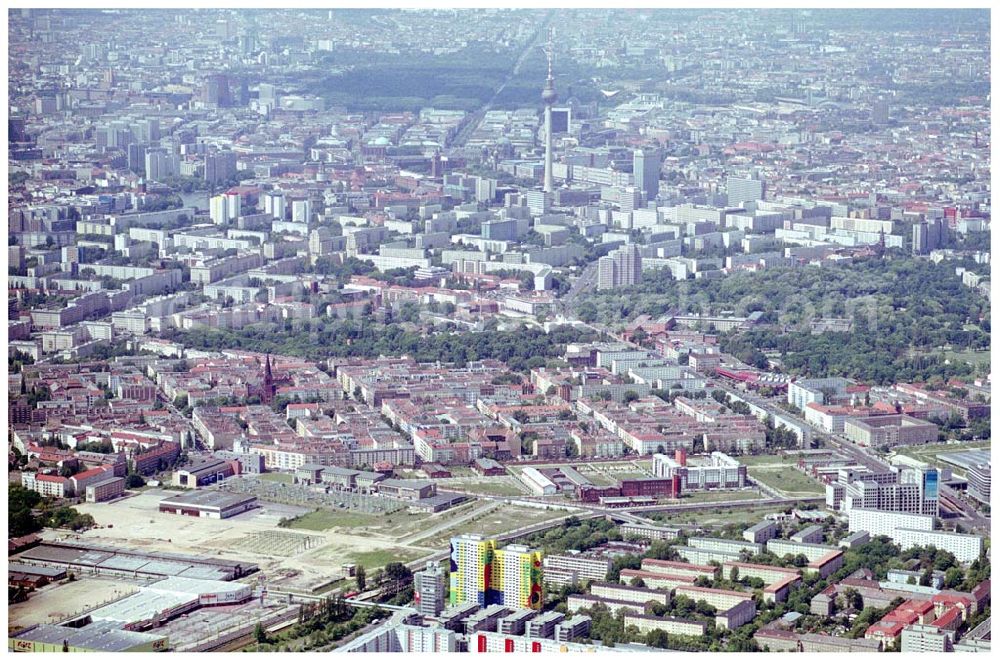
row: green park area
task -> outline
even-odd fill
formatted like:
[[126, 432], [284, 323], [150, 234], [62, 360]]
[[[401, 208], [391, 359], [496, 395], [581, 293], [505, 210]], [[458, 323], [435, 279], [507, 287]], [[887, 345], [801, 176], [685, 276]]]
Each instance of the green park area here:
[[694, 493], [683, 495], [679, 501], [680, 504], [703, 503], [731, 502], [748, 500], [761, 499], [760, 493], [755, 490], [729, 491], [714, 490]]
[[793, 467], [778, 469], [750, 469], [751, 478], [781, 492], [793, 497], [822, 495], [825, 491], [823, 484]]
[[722, 526], [737, 523], [746, 523], [751, 524], [762, 521], [767, 515], [775, 512], [775, 508], [706, 507], [705, 509], [694, 512], [690, 511], [678, 512], [668, 512], [655, 514], [653, 518], [665, 524], [676, 525], [690, 525], [699, 527]]
[[738, 457], [739, 462], [749, 467], [769, 465], [783, 465], [790, 466], [794, 465], [797, 459], [792, 456], [781, 455], [777, 454], [765, 454], [767, 455], [745, 456]]
[[508, 477], [491, 480], [476, 480], [472, 479], [457, 481], [446, 480], [439, 484], [439, 488], [446, 490], [451, 489], [464, 491], [484, 495], [510, 497], [526, 495], [527, 491], [516, 479]]
[[351, 554], [352, 560], [355, 564], [369, 568], [377, 568], [382, 567], [392, 562], [398, 562], [405, 563], [418, 558], [426, 553], [416, 550], [404, 548], [390, 548], [364, 552], [359, 552]]

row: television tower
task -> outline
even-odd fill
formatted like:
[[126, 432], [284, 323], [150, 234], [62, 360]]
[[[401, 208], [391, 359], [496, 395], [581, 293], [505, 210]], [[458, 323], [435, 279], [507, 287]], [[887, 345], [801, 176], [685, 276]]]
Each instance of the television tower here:
[[545, 50], [548, 63], [548, 72], [545, 87], [542, 92], [542, 99], [545, 106], [544, 112], [545, 138], [544, 185], [542, 190], [546, 193], [552, 193], [553, 189], [552, 168], [552, 105], [557, 101], [558, 96], [554, 88], [554, 81], [552, 71], [552, 65], [554, 52], [553, 43], [554, 29], [550, 29], [548, 42]]

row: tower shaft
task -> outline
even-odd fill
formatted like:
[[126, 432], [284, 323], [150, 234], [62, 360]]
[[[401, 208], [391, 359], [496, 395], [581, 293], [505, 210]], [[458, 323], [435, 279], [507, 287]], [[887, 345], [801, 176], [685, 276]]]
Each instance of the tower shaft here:
[[543, 191], [550, 194], [553, 190], [552, 157], [552, 108], [551, 104], [546, 104], [544, 114], [545, 147], [544, 166], [544, 182]]

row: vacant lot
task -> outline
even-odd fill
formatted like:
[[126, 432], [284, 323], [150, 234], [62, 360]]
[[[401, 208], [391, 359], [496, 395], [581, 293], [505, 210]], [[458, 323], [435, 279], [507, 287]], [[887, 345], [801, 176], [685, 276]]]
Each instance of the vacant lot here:
[[466, 533], [491, 536], [503, 533], [508, 531], [554, 518], [560, 515], [562, 511], [539, 509], [503, 504], [497, 508], [464, 522], [457, 526], [440, 532], [428, 538], [417, 541], [418, 545], [434, 548], [442, 548], [448, 545], [451, 537]]
[[[156, 509], [160, 500], [177, 492], [156, 489], [113, 503], [83, 503], [78, 508], [83, 512], [91, 514], [100, 526], [115, 525], [80, 533], [80, 538], [106, 544], [139, 549], [213, 556], [255, 562], [267, 574], [269, 583], [278, 588], [304, 590], [340, 578], [340, 565], [361, 555], [398, 549], [398, 538], [425, 529], [424, 515], [411, 515], [403, 511], [385, 517], [346, 511], [326, 511], [314, 516], [312, 510], [294, 506], [265, 504], [260, 508], [223, 521], [161, 513]], [[298, 546], [288, 537], [282, 537], [281, 550], [260, 545], [272, 534], [306, 535], [308, 545]], [[313, 516], [303, 521], [316, 529], [303, 528], [299, 531], [278, 527], [281, 519], [295, 519], [301, 516]], [[415, 547], [412, 552], [412, 560], [429, 553], [430, 549]]]
[[99, 605], [131, 593], [136, 589], [134, 583], [88, 576], [79, 576], [76, 581], [50, 585], [32, 593], [28, 601], [9, 605], [8, 631], [24, 628], [33, 624], [57, 622]]
[[356, 528], [367, 527], [379, 523], [384, 517], [371, 514], [343, 511], [333, 511], [320, 509], [300, 516], [287, 522], [284, 526], [289, 528], [322, 531], [336, 527], [347, 528]]
[[439, 488], [445, 490], [456, 490], [491, 496], [519, 496], [527, 494], [526, 488], [512, 477], [495, 477], [497, 478], [469, 479], [447, 479], [439, 481]]

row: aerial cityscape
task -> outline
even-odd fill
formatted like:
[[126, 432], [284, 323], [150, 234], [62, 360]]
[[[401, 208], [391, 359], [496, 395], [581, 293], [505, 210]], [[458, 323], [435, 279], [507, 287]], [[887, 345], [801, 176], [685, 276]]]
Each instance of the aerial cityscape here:
[[25, 9], [8, 9], [8, 652], [659, 653], [672, 652], [989, 652], [991, 648], [990, 9]]

